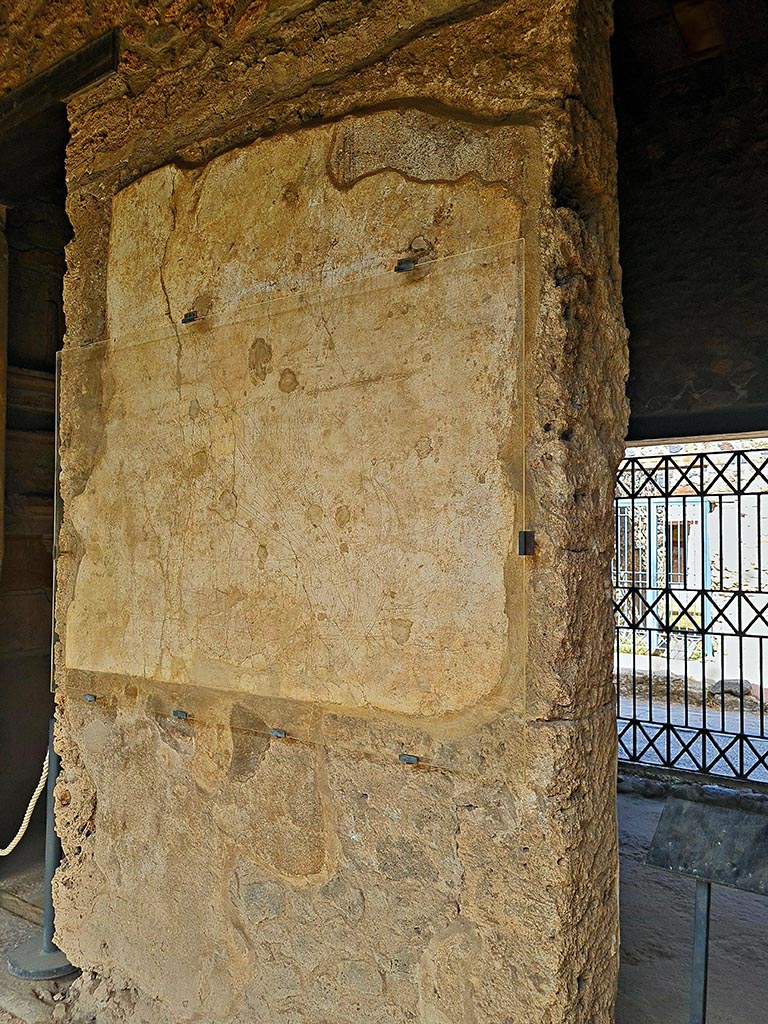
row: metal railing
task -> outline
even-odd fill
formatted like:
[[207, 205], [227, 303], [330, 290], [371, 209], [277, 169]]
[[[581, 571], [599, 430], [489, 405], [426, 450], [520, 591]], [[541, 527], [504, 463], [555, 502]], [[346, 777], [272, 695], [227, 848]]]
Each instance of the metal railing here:
[[650, 449], [630, 454], [620, 466], [615, 499], [616, 553], [613, 568], [619, 760], [768, 783], [768, 726], [765, 703], [768, 686], [768, 447], [756, 447], [715, 450], [705, 444]]

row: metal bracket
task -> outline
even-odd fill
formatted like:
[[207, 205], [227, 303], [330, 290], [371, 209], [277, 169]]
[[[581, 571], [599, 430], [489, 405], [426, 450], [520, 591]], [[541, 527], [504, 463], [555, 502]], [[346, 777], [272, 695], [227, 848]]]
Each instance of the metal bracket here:
[[416, 258], [400, 258], [397, 262], [394, 268], [394, 273], [401, 273], [411, 271], [415, 269], [417, 264]]
[[532, 556], [535, 552], [535, 532], [532, 530], [519, 531], [518, 538], [518, 554], [521, 556]]

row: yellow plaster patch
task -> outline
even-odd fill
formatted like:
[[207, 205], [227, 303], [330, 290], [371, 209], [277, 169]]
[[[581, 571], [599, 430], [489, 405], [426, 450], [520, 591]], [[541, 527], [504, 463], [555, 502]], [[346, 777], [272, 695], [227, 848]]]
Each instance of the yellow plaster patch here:
[[[84, 491], [70, 506], [72, 521], [86, 544], [66, 622], [66, 664], [71, 668], [175, 681], [373, 711], [432, 716], [462, 711], [499, 687], [506, 673], [510, 640], [505, 571], [512, 547], [515, 498], [508, 459], [519, 424], [518, 359], [523, 314], [518, 260], [519, 204], [494, 180], [429, 181], [412, 181], [390, 164], [342, 188], [327, 177], [337, 139], [331, 129], [318, 129], [221, 156], [201, 174], [162, 169], [137, 182], [115, 200], [108, 280], [111, 342], [69, 355], [68, 360], [99, 359], [107, 403], [102, 451]], [[435, 262], [401, 275], [391, 271], [413, 239], [427, 240]], [[187, 326], [180, 321], [204, 292], [209, 315]], [[491, 148], [507, 129], [481, 130], [476, 143]], [[344, 147], [354, 146], [354, 124], [343, 132]], [[374, 131], [363, 118], [360, 138]]]

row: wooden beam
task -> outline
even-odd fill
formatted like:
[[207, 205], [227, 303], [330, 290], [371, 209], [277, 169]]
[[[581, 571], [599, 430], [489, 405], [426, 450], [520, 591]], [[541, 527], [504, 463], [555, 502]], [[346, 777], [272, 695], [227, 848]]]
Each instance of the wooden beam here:
[[78, 91], [117, 71], [119, 56], [119, 29], [113, 29], [77, 50], [0, 99], [0, 137], [52, 105], [62, 102]]

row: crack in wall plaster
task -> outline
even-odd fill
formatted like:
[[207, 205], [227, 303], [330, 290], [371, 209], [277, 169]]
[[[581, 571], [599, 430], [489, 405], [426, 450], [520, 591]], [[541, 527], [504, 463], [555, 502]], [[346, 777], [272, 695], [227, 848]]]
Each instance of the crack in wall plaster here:
[[[80, 594], [94, 593], [100, 569], [85, 558], [68, 617], [67, 657], [70, 667], [148, 674], [160, 681], [181, 678], [197, 684], [272, 692], [268, 679], [276, 670], [298, 672], [302, 699], [431, 714], [459, 710], [446, 699], [446, 679], [463, 673], [456, 666], [470, 656], [476, 673], [481, 657], [490, 663], [487, 678], [498, 689], [504, 672], [491, 667], [496, 637], [505, 636], [498, 609], [458, 633], [447, 590], [448, 550], [456, 568], [467, 564], [468, 576], [453, 592], [466, 604], [468, 593], [487, 588], [476, 568], [470, 569], [486, 542], [470, 556], [465, 535], [474, 514], [468, 494], [479, 486], [498, 488], [494, 442], [480, 455], [482, 432], [475, 432], [471, 457], [486, 464], [481, 485], [464, 455], [459, 473], [470, 476], [460, 487], [439, 460], [454, 466], [452, 451], [460, 443], [456, 423], [469, 397], [494, 393], [488, 429], [505, 437], [516, 396], [514, 355], [508, 333], [519, 329], [522, 311], [516, 286], [494, 293], [483, 282], [488, 273], [507, 275], [508, 256], [494, 247], [475, 261], [430, 266], [411, 282], [393, 276], [389, 286], [356, 284], [350, 303], [344, 292], [329, 290], [315, 311], [315, 299], [293, 300], [293, 306], [265, 306], [263, 326], [254, 313], [231, 327], [192, 325], [182, 344], [173, 315], [204, 288], [216, 311], [260, 288], [265, 275], [262, 262], [275, 250], [283, 266], [286, 251], [301, 255], [293, 184], [281, 190], [290, 208], [288, 249], [252, 235], [256, 263], [249, 273], [242, 263], [248, 243], [244, 234], [234, 234], [227, 249], [209, 255], [211, 270], [205, 264], [190, 267], [189, 253], [217, 245], [221, 226], [231, 231], [231, 218], [211, 201], [220, 174], [225, 192], [274, 145], [297, 149], [298, 139], [261, 145], [213, 165], [183, 185], [195, 198], [183, 225], [179, 221], [180, 171], [157, 172], [160, 196], [170, 188], [171, 223], [164, 240], [159, 269], [148, 266], [145, 243], [121, 235], [121, 211], [130, 209], [133, 226], [137, 189], [149, 189], [147, 202], [157, 203], [148, 179], [118, 197], [113, 220], [114, 239], [129, 249], [113, 252], [110, 329], [117, 339], [107, 352], [111, 375], [121, 381], [123, 420], [110, 425], [113, 453], [95, 467], [88, 500], [120, 448], [141, 452], [142, 492], [152, 504], [152, 479], [161, 481], [161, 493], [179, 476], [178, 462], [166, 463], [177, 439], [207, 452], [202, 474], [192, 480], [177, 478], [177, 494], [189, 494], [189, 507], [204, 506], [221, 517], [216, 539], [209, 534], [199, 511], [194, 511], [181, 541], [184, 557], [176, 559], [177, 521], [164, 526], [163, 506], [146, 506], [145, 521], [158, 531], [162, 563], [156, 569], [131, 537], [101, 538], [100, 548], [115, 556], [128, 542], [126, 583], [132, 573], [135, 585], [119, 597], [113, 582], [108, 586], [123, 610], [139, 601], [123, 639], [112, 638], [113, 657], [120, 662], [104, 662], [108, 649], [102, 636], [96, 641], [90, 612], [88, 630], [82, 634]], [[391, 198], [409, 240], [424, 235], [424, 217], [432, 219], [426, 232], [451, 251], [497, 239], [506, 222], [514, 239], [519, 207], [504, 190], [503, 194], [457, 167], [462, 187], [444, 198], [444, 185], [431, 182], [428, 167], [418, 186], [394, 179], [388, 163], [378, 175], [366, 175], [346, 194], [360, 212], [356, 225], [329, 192], [316, 223], [312, 202], [303, 215], [319, 234], [311, 248], [333, 253], [338, 238], [345, 249], [351, 243], [342, 235], [371, 224], [367, 210], [375, 209], [381, 193]], [[172, 318], [176, 345], [176, 390], [185, 394], [181, 405], [197, 404], [191, 423], [168, 405], [159, 391], [168, 359], [160, 344], [144, 347], [144, 385], [131, 382], [130, 348], [121, 356], [122, 337], [143, 331], [148, 317]], [[236, 609], [196, 612], [189, 599], [198, 554], [187, 549], [187, 531], [224, 566], [213, 602], [234, 589], [249, 596], [252, 622], [237, 617], [248, 608], [242, 601]], [[283, 367], [278, 388], [287, 394], [278, 416], [268, 379], [257, 392], [241, 392], [238, 377], [240, 337], [254, 330], [270, 344], [273, 362]], [[420, 554], [408, 572], [410, 579], [394, 577], [414, 556], [400, 547], [397, 531], [407, 530], [418, 552], [429, 541], [420, 516], [435, 503], [416, 497], [408, 509], [398, 507], [404, 480], [415, 496], [438, 474], [448, 514], [437, 537], [441, 550], [429, 558]], [[343, 540], [325, 512], [329, 496], [339, 490], [324, 464], [335, 467], [339, 452], [351, 443], [352, 467], [361, 476], [348, 479], [357, 509]], [[434, 324], [453, 324], [451, 274], [461, 275], [463, 290], [476, 289], [475, 324], [458, 327], [465, 335], [452, 351]], [[420, 115], [407, 115], [411, 128], [425, 139], [426, 161], [448, 154], [456, 129]], [[504, 147], [493, 156], [500, 166], [515, 152], [515, 134], [487, 135], [460, 129], [472, 161], [491, 145]], [[247, 561], [236, 570], [233, 555], [244, 529], [267, 553], [258, 579], [250, 580]], [[417, 676], [416, 688], [401, 686], [395, 678], [405, 681], [403, 653], [424, 665], [424, 651], [440, 663], [430, 670], [445, 695], [436, 701], [436, 688]], [[158, 595], [139, 597], [135, 581], [160, 571], [165, 595], [160, 621], [153, 627], [150, 611]], [[371, 392], [363, 419], [349, 438], [343, 425], [357, 414], [340, 393], [353, 384]], [[342, 347], [345, 379], [335, 379], [334, 363], [322, 368], [326, 356], [312, 353], [316, 328], [334, 336], [334, 360], [339, 360]], [[462, 227], [480, 189], [484, 207], [499, 206], [480, 236]], [[305, 166], [303, 174], [318, 173], [324, 182], [328, 133], [318, 129], [312, 136], [317, 140], [313, 165], [283, 158], [283, 165]], [[404, 116], [382, 115], [361, 135], [361, 153]], [[281, 624], [265, 615], [259, 592], [266, 585], [280, 587]], [[385, 654], [390, 630], [380, 620], [413, 623], [405, 642], [397, 638], [395, 659]], [[366, 439], [375, 421], [379, 438], [391, 435], [392, 454], [382, 459]], [[186, 252], [171, 260], [172, 239], [186, 232]], [[321, 430], [324, 454], [320, 462], [311, 451], [318, 443], [306, 431]], [[217, 497], [208, 490], [229, 471], [232, 483]], [[394, 489], [385, 467], [405, 459]], [[379, 266], [388, 242], [367, 243]], [[493, 550], [508, 559], [500, 530], [494, 529]], [[163, 303], [159, 305], [147, 285], [158, 274]], [[275, 472], [271, 477], [256, 444], [268, 449]], [[365, 350], [365, 331], [379, 332], [374, 349]], [[343, 259], [331, 278], [336, 282], [351, 269]], [[412, 334], [424, 350], [420, 359], [405, 340]], [[297, 376], [290, 364], [309, 357], [311, 363]], [[286, 663], [279, 647], [301, 642]], [[379, 676], [385, 689], [373, 696], [369, 679]], [[305, 479], [294, 492], [289, 485], [299, 467]], [[488, 533], [489, 525], [476, 522], [477, 544]], [[128, 636], [135, 636], [139, 660], [129, 654]], [[516, 499], [507, 484], [501, 502], [510, 506]], [[293, 587], [301, 594], [306, 613], [285, 588]], [[416, 459], [405, 436], [411, 418]], [[364, 530], [374, 529], [363, 561]], [[291, 564], [280, 569], [281, 550], [286, 547]], [[78, 655], [78, 635], [87, 643], [88, 655]], [[338, 507], [348, 499], [340, 490], [330, 503]], [[290, 388], [281, 385], [289, 368], [295, 382]], [[85, 528], [86, 506], [74, 516]], [[185, 596], [183, 607], [174, 607], [175, 593]], [[129, 472], [129, 461], [120, 461], [120, 476]], [[294, 618], [295, 639], [285, 632]], [[392, 242], [390, 252], [402, 251], [402, 243]], [[431, 438], [425, 452], [417, 438]], [[267, 690], [258, 677], [267, 671]]]
[[176, 386], [180, 399], [182, 392], [181, 362], [182, 358], [182, 345], [180, 329], [173, 311], [166, 281], [166, 269], [170, 244], [176, 230], [177, 217], [176, 200], [176, 172], [171, 170], [171, 192], [169, 202], [169, 208], [171, 216], [171, 223], [167, 234], [163, 251], [159, 264], [159, 279], [166, 306], [167, 315], [176, 339]]

